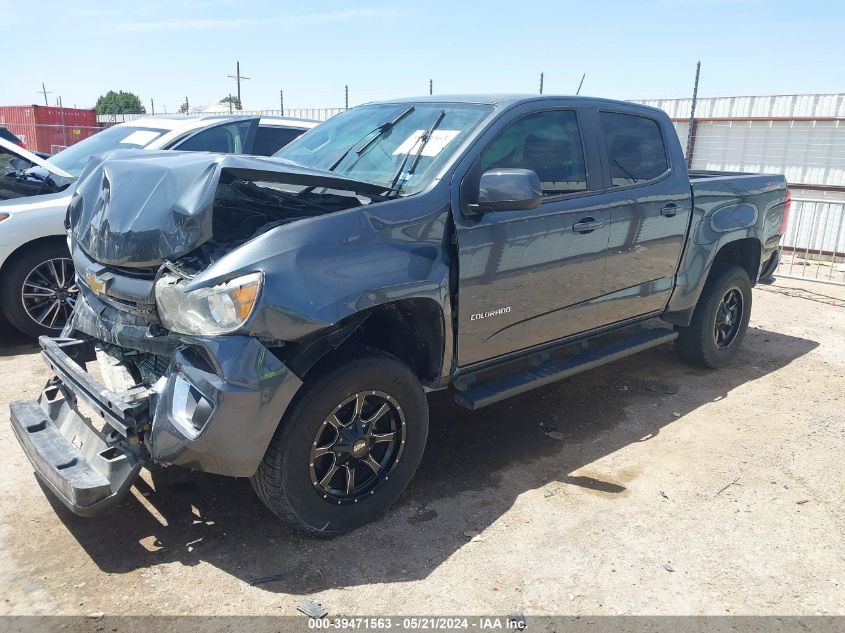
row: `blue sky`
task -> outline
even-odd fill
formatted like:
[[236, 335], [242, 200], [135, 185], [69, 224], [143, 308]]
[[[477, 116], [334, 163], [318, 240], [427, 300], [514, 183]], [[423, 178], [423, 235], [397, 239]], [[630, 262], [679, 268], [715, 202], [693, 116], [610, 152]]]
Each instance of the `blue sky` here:
[[37, 92], [42, 82], [67, 105], [90, 106], [108, 89], [130, 90], [172, 112], [187, 95], [192, 105], [209, 104], [234, 91], [235, 60], [242, 62], [244, 108], [278, 108], [279, 90], [284, 89], [286, 107], [342, 107], [344, 84], [350, 86], [350, 105], [382, 98], [425, 94], [432, 77], [436, 93], [481, 92], [537, 92], [540, 71], [545, 72], [545, 93], [573, 94], [583, 73], [587, 74], [582, 94], [626, 99], [687, 96], [691, 93], [695, 61], [702, 60], [701, 96], [845, 92], [845, 2], [738, 0], [600, 0], [560, 1], [432, 0], [414, 4], [378, 0], [290, 2], [217, 0], [39, 1], [36, 8], [16, 0], [0, 0], [0, 21], [5, 49], [0, 70], [0, 105], [44, 103]]

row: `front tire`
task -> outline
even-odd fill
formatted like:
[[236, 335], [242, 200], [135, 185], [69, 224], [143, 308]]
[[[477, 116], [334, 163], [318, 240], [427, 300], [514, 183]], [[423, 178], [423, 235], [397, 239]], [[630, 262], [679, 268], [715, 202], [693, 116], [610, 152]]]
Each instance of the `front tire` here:
[[720, 368], [731, 360], [740, 346], [747, 330], [752, 304], [752, 292], [750, 280], [745, 270], [738, 266], [731, 265], [715, 269], [708, 280], [696, 307], [689, 327], [678, 327], [677, 348], [682, 358], [692, 363], [709, 368]]
[[26, 335], [37, 337], [41, 335], [58, 336], [70, 316], [78, 294], [73, 264], [65, 244], [57, 239], [24, 246], [6, 265], [0, 291], [4, 313], [11, 325]]
[[333, 354], [306, 376], [304, 385], [276, 432], [258, 470], [251, 480], [256, 493], [269, 509], [295, 529], [317, 535], [334, 535], [356, 528], [378, 517], [390, 507], [411, 481], [424, 451], [428, 428], [428, 406], [422, 386], [410, 369], [395, 357], [374, 348], [358, 347], [346, 352]]

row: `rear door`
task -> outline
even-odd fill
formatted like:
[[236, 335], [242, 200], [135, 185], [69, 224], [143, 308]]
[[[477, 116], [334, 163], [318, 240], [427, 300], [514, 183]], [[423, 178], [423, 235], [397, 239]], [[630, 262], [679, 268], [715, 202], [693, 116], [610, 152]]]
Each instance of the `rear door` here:
[[582, 108], [553, 107], [537, 112], [535, 106], [516, 109], [485, 133], [482, 152], [464, 178], [461, 187], [462, 206], [477, 200], [479, 176], [486, 170], [504, 166], [535, 170], [542, 184], [544, 200], [538, 208], [528, 211], [486, 213], [479, 218], [456, 212], [455, 216], [459, 254], [458, 361], [461, 367], [595, 328], [598, 307], [592, 301], [600, 295], [609, 227], [609, 213], [596, 197], [602, 182], [596, 140], [589, 122], [590, 110]]
[[274, 154], [293, 140], [305, 132], [305, 130], [296, 128], [273, 125], [259, 124], [254, 141], [253, 146], [249, 153], [260, 156], [270, 156]]
[[210, 126], [193, 133], [188, 137], [173, 144], [169, 149], [184, 151], [204, 151], [233, 154], [246, 154], [253, 144], [259, 117], [251, 118], [243, 118]]
[[610, 229], [606, 265], [597, 325], [603, 326], [662, 310], [671, 294], [679, 260], [684, 246], [691, 213], [691, 197], [688, 177], [673, 128], [667, 117], [651, 116], [640, 109], [628, 110], [621, 106], [612, 110], [600, 109], [595, 113], [608, 190], [603, 200], [610, 214]]

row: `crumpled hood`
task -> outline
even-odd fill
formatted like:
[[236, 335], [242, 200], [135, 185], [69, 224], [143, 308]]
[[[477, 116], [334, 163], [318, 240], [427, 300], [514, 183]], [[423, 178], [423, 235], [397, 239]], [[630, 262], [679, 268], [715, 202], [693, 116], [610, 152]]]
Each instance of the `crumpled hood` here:
[[239, 179], [350, 190], [365, 194], [374, 194], [383, 191], [383, 187], [346, 178], [332, 173], [295, 166], [275, 159], [234, 155], [223, 155], [200, 152], [117, 150], [91, 159], [79, 179], [69, 210], [70, 227], [76, 242], [91, 258], [103, 264], [136, 267], [158, 266], [166, 259], [179, 258], [212, 239], [212, 214], [216, 189], [221, 177], [228, 175]]

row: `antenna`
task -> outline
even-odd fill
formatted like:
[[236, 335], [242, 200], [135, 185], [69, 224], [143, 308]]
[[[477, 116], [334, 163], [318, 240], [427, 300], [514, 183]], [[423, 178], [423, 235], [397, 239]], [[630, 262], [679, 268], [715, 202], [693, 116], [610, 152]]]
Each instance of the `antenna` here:
[[576, 92], [576, 96], [580, 94], [580, 91], [584, 81], [586, 74], [587, 73], [583, 73]]
[[694, 87], [692, 98], [689, 125], [686, 151], [687, 163], [687, 167], [691, 169], [692, 163], [692, 154], [694, 146], [696, 125], [695, 118], [695, 111], [699, 81], [701, 62], [698, 60], [696, 68]]

